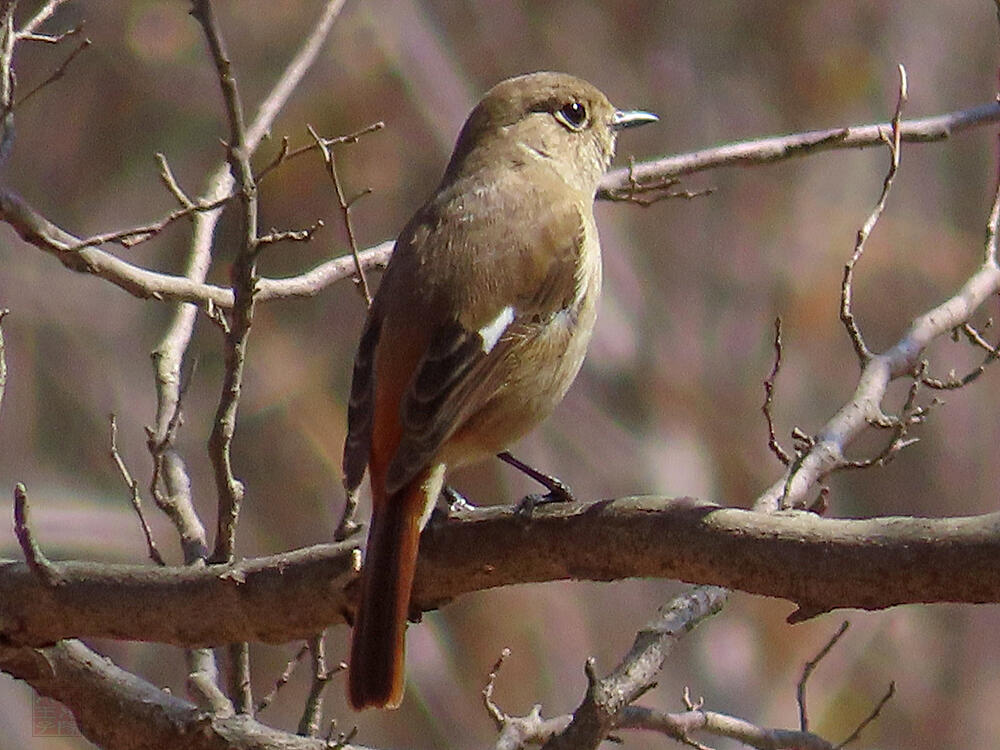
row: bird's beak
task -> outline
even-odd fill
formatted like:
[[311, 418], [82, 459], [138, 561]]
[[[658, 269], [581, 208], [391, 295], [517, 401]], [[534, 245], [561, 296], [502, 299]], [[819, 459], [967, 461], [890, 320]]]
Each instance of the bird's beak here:
[[611, 119], [611, 128], [616, 131], [658, 121], [659, 119], [656, 115], [645, 111], [634, 110], [630, 111], [616, 110]]

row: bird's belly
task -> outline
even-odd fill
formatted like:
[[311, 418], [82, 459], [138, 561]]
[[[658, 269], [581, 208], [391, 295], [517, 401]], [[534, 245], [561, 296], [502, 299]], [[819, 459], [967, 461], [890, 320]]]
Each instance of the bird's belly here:
[[476, 462], [502, 451], [548, 417], [564, 396], [580, 370], [592, 332], [595, 314], [591, 304], [575, 313], [565, 311], [558, 314], [535, 334], [516, 343], [505, 354], [505, 362], [501, 365], [505, 371], [502, 384], [479, 409], [468, 417], [442, 448], [441, 457], [443, 462], [452, 467]]

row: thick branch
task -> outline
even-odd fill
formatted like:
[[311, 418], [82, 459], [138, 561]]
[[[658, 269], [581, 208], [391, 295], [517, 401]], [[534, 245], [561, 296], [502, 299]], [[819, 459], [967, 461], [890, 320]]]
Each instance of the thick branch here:
[[[539, 509], [527, 525], [509, 508], [484, 509], [429, 527], [422, 540], [413, 604], [419, 611], [431, 610], [462, 594], [518, 583], [573, 579], [607, 581], [636, 577], [678, 579], [788, 599], [811, 613], [844, 607], [873, 609], [918, 602], [1000, 602], [1000, 514], [946, 519], [882, 518], [863, 520], [824, 519], [808, 513], [767, 514], [721, 507], [687, 498], [670, 500], [647, 497]], [[0, 563], [0, 642], [40, 645], [66, 637], [106, 637], [197, 646], [244, 640], [280, 643], [306, 637], [343, 620], [351, 605], [354, 544], [343, 542], [206, 569], [57, 562], [61, 584], [47, 587], [20, 562]]]

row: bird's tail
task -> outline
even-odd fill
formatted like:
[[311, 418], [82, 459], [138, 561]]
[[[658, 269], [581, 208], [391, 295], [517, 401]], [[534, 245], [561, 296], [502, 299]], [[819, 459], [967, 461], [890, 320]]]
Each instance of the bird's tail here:
[[405, 632], [419, 543], [421, 517], [426, 506], [425, 486], [426, 474], [421, 474], [393, 495], [375, 499], [362, 574], [360, 604], [354, 624], [348, 679], [348, 697], [353, 709], [360, 710], [368, 707], [397, 708], [402, 701], [405, 671]]

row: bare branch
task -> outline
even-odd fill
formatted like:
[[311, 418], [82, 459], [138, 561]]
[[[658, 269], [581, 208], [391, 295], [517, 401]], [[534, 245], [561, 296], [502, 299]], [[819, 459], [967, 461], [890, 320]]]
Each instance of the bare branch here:
[[[92, 43], [90, 39], [85, 38], [73, 49], [62, 63], [44, 80], [18, 100], [15, 106], [22, 106], [36, 94], [46, 87], [62, 78], [65, 74], [71, 64], [78, 55], [89, 47]], [[59, 36], [58, 37], [46, 38], [46, 41], [57, 43], [75, 33], [80, 29], [76, 29]], [[37, 39], [37, 37], [29, 37], [33, 39]]]
[[[192, 750], [255, 750], [278, 747], [288, 750], [330, 750], [323, 740], [295, 736], [263, 725], [246, 716], [203, 711], [195, 705], [119, 668], [108, 659], [92, 651], [79, 641], [70, 640], [39, 650], [0, 645], [0, 669], [28, 683], [40, 694], [58, 700], [72, 711], [84, 735], [92, 742], [101, 747], [119, 747], [123, 736], [142, 738], [140, 744], [132, 746], [147, 748], [188, 748]], [[344, 744], [344, 750], [365, 750], [361, 746]]]
[[[870, 424], [884, 423], [886, 419], [881, 406], [890, 382], [897, 378], [910, 376], [919, 369], [922, 353], [932, 340], [948, 333], [969, 320], [975, 311], [1000, 289], [1000, 272], [996, 251], [997, 226], [1000, 219], [1000, 181], [998, 183], [987, 228], [983, 263], [953, 296], [915, 319], [904, 334], [891, 348], [880, 354], [867, 353], [855, 392], [850, 400], [829, 420], [812, 440], [808, 454], [788, 467], [782, 477], [769, 487], [754, 503], [755, 509], [764, 510], [801, 504], [808, 495], [812, 486], [833, 471], [852, 465], [844, 456], [845, 447]], [[901, 122], [893, 138], [902, 140], [905, 127]], [[894, 168], [882, 187], [884, 196]]]
[[47, 587], [52, 587], [61, 584], [63, 580], [60, 567], [49, 561], [40, 548], [31, 531], [29, 517], [29, 507], [26, 488], [22, 483], [18, 483], [14, 490], [14, 530], [29, 570], [35, 578]]
[[[639, 185], [721, 167], [764, 165], [832, 149], [853, 149], [884, 145], [884, 134], [891, 131], [891, 122], [806, 132], [784, 136], [749, 140], [684, 154], [637, 163], [631, 176]], [[903, 142], [931, 142], [944, 140], [966, 129], [1000, 121], [1000, 103], [992, 102], [980, 106], [922, 119], [900, 122], [900, 135]], [[603, 178], [597, 195], [598, 199], [611, 199], [611, 191], [628, 191], [630, 168], [621, 168], [610, 172]]]
[[142, 507], [138, 484], [127, 467], [118, 449], [117, 440], [117, 422], [115, 414], [111, 414], [109, 419], [110, 425], [110, 453], [111, 457], [130, 492], [130, 498], [132, 506], [137, 515], [146, 544], [149, 556], [155, 563], [162, 566], [165, 562], [162, 557], [153, 538], [151, 529], [146, 519]]
[[[485, 508], [434, 524], [422, 538], [412, 606], [414, 612], [431, 610], [464, 594], [508, 585], [570, 579], [604, 581], [641, 577], [704, 583], [792, 601], [801, 607], [792, 620], [843, 607], [875, 610], [900, 604], [937, 602], [1000, 603], [1000, 513], [960, 518], [914, 518], [834, 519], [803, 512], [769, 514], [718, 506], [689, 498], [669, 499], [651, 497], [538, 508], [527, 528], [512, 508]], [[220, 566], [169, 568], [59, 561], [62, 584], [55, 589], [46, 588], [23, 563], [0, 563], [0, 641], [18, 644], [46, 643], [66, 637], [106, 637], [192, 646], [249, 640], [271, 643], [305, 639], [328, 626], [346, 621], [354, 603], [359, 539]]]
[[820, 662], [825, 658], [840, 639], [846, 632], [849, 626], [849, 622], [845, 620], [814, 658], [805, 664], [797, 688], [797, 702], [799, 710], [800, 726], [801, 731], [807, 731], [809, 726], [807, 709], [806, 692], [806, 686], [811, 675]]
[[371, 292], [360, 259], [358, 247], [350, 215], [351, 202], [347, 201], [337, 173], [333, 152], [328, 143], [318, 135], [311, 126], [307, 126], [307, 130], [319, 148], [322, 154], [327, 173], [333, 185], [348, 236], [352, 254], [355, 260], [356, 276], [358, 287], [367, 306], [371, 305], [372, 299]]
[[545, 743], [544, 750], [596, 747], [605, 739], [626, 707], [652, 687], [668, 653], [679, 639], [703, 620], [720, 610], [728, 597], [727, 590], [704, 585], [677, 597], [659, 611], [656, 618], [645, 626], [638, 634], [632, 648], [617, 668], [605, 678], [598, 680], [594, 674], [592, 662], [588, 661], [588, 690], [583, 702], [576, 710], [569, 725]]
[[293, 674], [295, 669], [310, 649], [308, 644], [303, 644], [292, 658], [288, 662], [283, 672], [276, 681], [274, 686], [269, 693], [257, 703], [256, 712], [259, 713], [271, 705], [280, 692], [287, 684]]
[[891, 682], [886, 692], [878, 702], [868, 716], [863, 720], [859, 724], [849, 737], [836, 746], [838, 750], [850, 744], [860, 737], [861, 732], [873, 721], [878, 717], [882, 709], [895, 694], [895, 683]]
[[56, 11], [60, 7], [69, 0], [47, 0], [40, 9], [36, 13], [17, 33], [17, 37], [27, 37], [35, 33], [39, 27], [49, 19]]
[[768, 426], [768, 446], [782, 464], [786, 466], [790, 463], [791, 457], [782, 447], [777, 439], [772, 412], [775, 381], [780, 369], [782, 353], [781, 318], [777, 317], [775, 321], [775, 332], [773, 344], [775, 354], [772, 369], [768, 376], [764, 381], [765, 399], [762, 408]]
[[623, 713], [616, 728], [656, 731], [681, 742], [690, 742], [689, 734], [698, 730], [718, 737], [734, 739], [748, 746], [765, 750], [835, 750], [833, 745], [817, 735], [802, 731], [760, 727], [742, 719], [696, 707], [682, 713], [665, 713], [642, 707], [630, 706]]
[[886, 203], [894, 178], [899, 166], [901, 152], [900, 145], [901, 138], [900, 127], [901, 114], [903, 105], [907, 99], [907, 80], [905, 67], [899, 64], [898, 68], [900, 79], [896, 107], [891, 123], [891, 129], [884, 139], [890, 150], [890, 164], [884, 179], [881, 193], [875, 207], [864, 224], [858, 232], [854, 249], [851, 257], [845, 266], [841, 292], [840, 318], [847, 331], [860, 363], [862, 367], [872, 356], [855, 321], [851, 307], [853, 274], [856, 265], [863, 253], [868, 238], [884, 211]]

